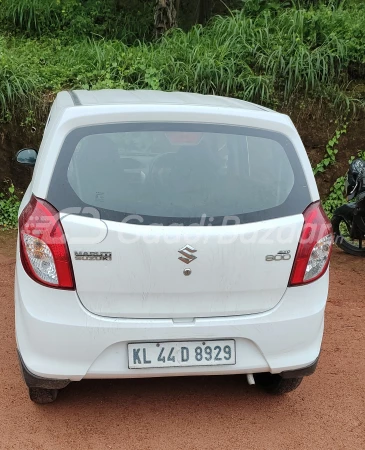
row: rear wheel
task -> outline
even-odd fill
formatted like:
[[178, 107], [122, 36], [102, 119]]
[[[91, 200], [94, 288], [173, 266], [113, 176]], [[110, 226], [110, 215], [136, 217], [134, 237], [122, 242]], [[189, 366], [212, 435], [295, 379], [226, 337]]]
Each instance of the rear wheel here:
[[351, 237], [351, 233], [352, 223], [349, 218], [345, 219], [345, 218], [341, 216], [335, 215], [331, 220], [334, 233], [335, 240], [334, 241], [337, 246], [347, 253], [356, 256], [365, 256], [365, 239], [363, 235], [356, 237], [358, 238]]
[[277, 395], [281, 395], [293, 391], [301, 384], [303, 377], [293, 378], [283, 378], [278, 374], [264, 373], [254, 374], [255, 382], [267, 392], [271, 394]]
[[59, 389], [49, 389], [33, 387], [29, 387], [29, 393], [30, 399], [34, 402], [38, 404], [46, 404], [54, 402], [56, 400], [58, 393]]

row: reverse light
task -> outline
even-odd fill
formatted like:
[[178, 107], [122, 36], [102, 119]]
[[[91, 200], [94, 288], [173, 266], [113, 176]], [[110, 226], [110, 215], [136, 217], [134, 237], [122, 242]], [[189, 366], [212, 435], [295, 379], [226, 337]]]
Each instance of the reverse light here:
[[74, 279], [71, 260], [63, 228], [59, 219], [59, 215], [56, 209], [45, 201], [32, 196], [30, 201], [21, 214], [19, 220], [20, 249], [20, 253], [23, 266], [28, 275], [35, 281], [41, 284], [51, 287], [65, 289], [75, 289]]
[[301, 285], [315, 281], [325, 273], [329, 264], [333, 241], [332, 227], [330, 222], [322, 208], [319, 202], [315, 202], [308, 207], [303, 213], [304, 219], [304, 223], [289, 282], [289, 286]]

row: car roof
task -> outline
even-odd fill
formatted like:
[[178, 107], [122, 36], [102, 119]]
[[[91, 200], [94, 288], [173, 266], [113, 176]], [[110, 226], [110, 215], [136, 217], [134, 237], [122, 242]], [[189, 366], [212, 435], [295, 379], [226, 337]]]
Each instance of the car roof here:
[[197, 106], [219, 107], [259, 111], [276, 112], [262, 106], [253, 103], [228, 97], [182, 92], [169, 92], [153, 90], [133, 90], [111, 89], [97, 90], [92, 91], [84, 90], [63, 91], [58, 94], [57, 101], [59, 107], [64, 108], [72, 106], [121, 105], [125, 104], [132, 105], [174, 105]]

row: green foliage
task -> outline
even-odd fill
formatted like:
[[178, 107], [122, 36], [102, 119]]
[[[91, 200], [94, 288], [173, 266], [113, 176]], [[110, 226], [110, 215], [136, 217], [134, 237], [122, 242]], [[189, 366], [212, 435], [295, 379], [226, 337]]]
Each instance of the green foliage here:
[[[253, 12], [247, 7], [228, 16], [213, 18], [206, 27], [195, 26], [188, 33], [175, 29], [157, 42], [151, 43], [140, 41], [131, 46], [128, 39], [102, 39], [94, 30], [103, 30], [102, 35], [110, 35], [106, 30], [110, 25], [107, 19], [99, 23], [96, 17], [109, 1], [82, 0], [21, 0], [17, 2], [3, 0], [1, 4], [7, 11], [19, 27], [32, 33], [42, 32], [41, 13], [35, 14], [29, 6], [49, 9], [46, 22], [50, 32], [56, 26], [60, 33], [36, 39], [4, 38], [0, 41], [0, 105], [5, 118], [19, 102], [63, 89], [75, 88], [96, 89], [106, 88], [178, 90], [231, 96], [275, 107], [288, 101], [294, 96], [317, 97], [333, 104], [338, 114], [347, 112], [349, 104], [362, 101], [353, 97], [344, 87], [348, 79], [348, 67], [364, 67], [365, 29], [365, 5], [354, 6], [347, 10], [322, 5], [316, 9], [278, 8], [271, 6]], [[78, 14], [78, 7], [84, 11], [87, 5], [94, 15]], [[71, 32], [74, 25], [80, 31], [78, 37]], [[84, 29], [93, 37], [85, 39]], [[353, 30], [351, 38], [344, 28]], [[329, 27], [332, 19], [335, 27]]]
[[29, 73], [27, 65], [16, 53], [9, 51], [6, 40], [0, 37], [0, 117], [11, 117], [11, 113], [15, 105], [21, 106], [30, 99], [31, 92], [35, 91], [37, 84], [37, 77]]
[[[1, 3], [1, 9], [0, 9], [3, 22], [7, 22], [24, 31], [38, 33], [40, 34], [44, 29], [51, 28], [56, 28], [59, 26], [62, 14], [61, 2], [56, 0], [20, 0], [16, 1], [8, 0], [3, 0]], [[67, 3], [72, 3], [68, 1]]]
[[315, 175], [320, 172], [323, 172], [331, 165], [336, 161], [336, 154], [338, 153], [338, 149], [335, 147], [338, 145], [341, 135], [345, 134], [347, 130], [347, 124], [345, 124], [342, 129], [337, 129], [334, 135], [328, 142], [326, 146], [326, 155], [323, 160], [318, 163], [313, 169]]
[[331, 188], [330, 193], [326, 200], [323, 203], [323, 207], [327, 215], [327, 216], [331, 218], [335, 209], [347, 202], [347, 201], [344, 195], [344, 185], [346, 177], [342, 176], [336, 180], [334, 184]]
[[83, 36], [102, 36], [121, 39], [125, 41], [132, 42], [137, 39], [141, 39], [151, 34], [153, 18], [152, 9], [154, 3], [141, 0], [132, 2], [111, 0], [3, 0], [0, 3], [0, 23], [11, 33], [17, 32], [24, 33], [28, 36], [57, 36], [68, 40]]
[[276, 11], [286, 6], [290, 6], [290, 1], [270, 0], [242, 0], [242, 10], [247, 17], [255, 17], [264, 11], [271, 10]]
[[[327, 215], [331, 218], [335, 209], [347, 202], [345, 195], [345, 187], [346, 175], [339, 177], [331, 188], [329, 195], [323, 204], [324, 209]], [[365, 159], [365, 151], [359, 151], [357, 157]], [[349, 161], [349, 165], [355, 158], [355, 156], [352, 156]]]
[[308, 11], [308, 18], [311, 18], [312, 26], [306, 32], [307, 36], [314, 36], [320, 46], [326, 42], [329, 36], [334, 36], [340, 41], [346, 43], [346, 53], [348, 61], [358, 62], [362, 64], [365, 63], [365, 54], [364, 50], [365, 36], [365, 3], [360, 1], [357, 5], [350, 2], [341, 2], [338, 8], [333, 7], [322, 4], [316, 9], [312, 9]]
[[6, 229], [15, 228], [17, 227], [18, 209], [19, 211], [20, 202], [15, 192], [16, 191], [12, 183], [8, 188], [6, 192], [0, 192], [0, 227]]

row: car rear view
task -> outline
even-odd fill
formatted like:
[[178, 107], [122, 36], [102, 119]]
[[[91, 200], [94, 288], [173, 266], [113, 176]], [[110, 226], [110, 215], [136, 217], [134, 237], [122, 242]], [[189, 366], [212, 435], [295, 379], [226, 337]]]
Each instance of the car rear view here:
[[50, 114], [32, 180], [21, 205], [15, 291], [17, 345], [25, 379], [32, 399], [41, 403], [54, 401], [58, 391], [70, 382], [86, 379], [228, 374], [245, 374], [251, 384], [256, 382], [272, 393], [284, 393], [296, 388], [304, 376], [314, 372], [321, 347], [324, 313], [328, 287], [328, 266], [332, 242], [331, 227], [320, 205], [318, 193], [310, 165], [299, 136], [288, 117], [255, 105], [232, 99], [192, 94], [139, 91], [76, 91], [59, 93]]

